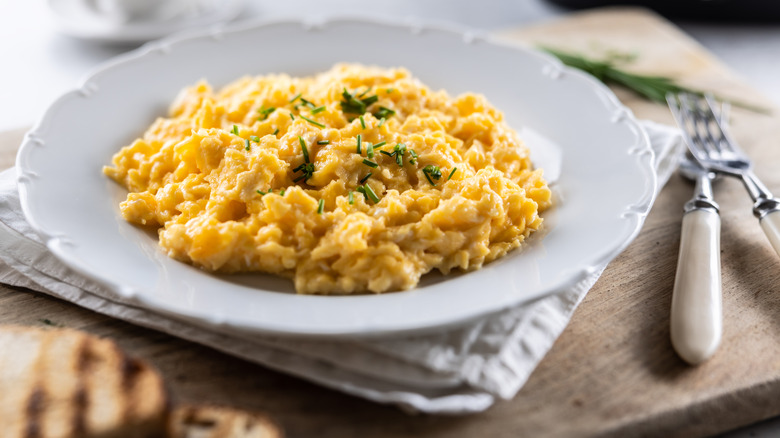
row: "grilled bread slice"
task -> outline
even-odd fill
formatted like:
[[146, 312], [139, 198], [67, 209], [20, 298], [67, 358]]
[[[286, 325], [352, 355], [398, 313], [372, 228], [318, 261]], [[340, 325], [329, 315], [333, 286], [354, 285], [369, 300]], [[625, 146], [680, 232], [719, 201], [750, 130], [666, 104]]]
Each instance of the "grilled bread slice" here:
[[175, 409], [171, 417], [171, 423], [170, 438], [278, 438], [282, 436], [280, 429], [264, 415], [214, 406], [202, 406], [182, 405]]
[[0, 326], [0, 422], [3, 438], [56, 438], [85, 437], [150, 438], [164, 436], [168, 418], [168, 397], [162, 380], [158, 373], [143, 362], [127, 357], [114, 342], [69, 329], [43, 329], [27, 327]]

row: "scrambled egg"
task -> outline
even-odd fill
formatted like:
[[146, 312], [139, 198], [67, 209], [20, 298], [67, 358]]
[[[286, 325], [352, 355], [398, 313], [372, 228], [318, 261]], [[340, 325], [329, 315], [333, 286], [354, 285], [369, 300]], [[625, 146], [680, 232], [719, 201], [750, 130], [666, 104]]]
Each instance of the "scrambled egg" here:
[[540, 169], [533, 170], [528, 150], [498, 112], [480, 95], [466, 94], [453, 98], [443, 91], [433, 92], [403, 69], [387, 69], [342, 63], [321, 74], [300, 79], [284, 75], [244, 77], [215, 92], [205, 81], [183, 90], [171, 108], [169, 117], [157, 119], [142, 137], [119, 151], [104, 172], [130, 191], [120, 207], [125, 219], [137, 225], [159, 228], [159, 244], [169, 256], [207, 270], [228, 273], [258, 271], [291, 277], [299, 294], [344, 294], [401, 290], [415, 287], [421, 276], [435, 268], [445, 274], [454, 269], [472, 270], [509, 252], [543, 224], [539, 213], [551, 205], [551, 194]]

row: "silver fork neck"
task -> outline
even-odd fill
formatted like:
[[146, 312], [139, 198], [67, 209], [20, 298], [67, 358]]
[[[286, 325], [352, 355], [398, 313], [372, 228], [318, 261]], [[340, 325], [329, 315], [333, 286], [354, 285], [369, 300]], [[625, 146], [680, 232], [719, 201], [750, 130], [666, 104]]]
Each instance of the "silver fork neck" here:
[[756, 217], [761, 219], [768, 214], [776, 211], [780, 211], [780, 200], [774, 197], [767, 187], [762, 184], [758, 178], [749, 170], [741, 174], [742, 180], [754, 203], [753, 208], [753, 212]]

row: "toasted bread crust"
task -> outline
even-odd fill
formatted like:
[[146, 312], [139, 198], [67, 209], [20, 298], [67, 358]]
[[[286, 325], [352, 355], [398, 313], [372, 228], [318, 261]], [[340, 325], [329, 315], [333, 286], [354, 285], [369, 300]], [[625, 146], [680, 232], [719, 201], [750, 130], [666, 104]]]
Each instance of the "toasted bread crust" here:
[[4, 425], [3, 436], [10, 438], [46, 438], [93, 437], [142, 438], [163, 436], [167, 424], [169, 401], [162, 379], [156, 371], [143, 362], [127, 357], [114, 342], [70, 329], [45, 329], [26, 327], [7, 326], [0, 329], [0, 424]]
[[173, 412], [171, 418], [169, 437], [174, 438], [279, 438], [283, 435], [279, 427], [274, 424], [267, 416], [259, 413], [253, 413], [215, 406], [204, 406], [184, 405], [176, 408]]

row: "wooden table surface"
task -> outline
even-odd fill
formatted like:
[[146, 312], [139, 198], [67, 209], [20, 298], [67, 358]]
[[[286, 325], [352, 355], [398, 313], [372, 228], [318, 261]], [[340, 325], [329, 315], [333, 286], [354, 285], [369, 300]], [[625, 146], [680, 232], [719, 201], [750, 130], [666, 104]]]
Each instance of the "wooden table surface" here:
[[[397, 409], [347, 396], [180, 339], [115, 320], [56, 299], [22, 289], [0, 286], [0, 322], [39, 326], [47, 321], [115, 339], [125, 350], [154, 364], [164, 374], [175, 400], [217, 403], [267, 412], [282, 425], [289, 437], [490, 436], [704, 436], [748, 424], [780, 413], [780, 258], [773, 252], [751, 212], [751, 202], [740, 184], [733, 180], [720, 180], [715, 188], [722, 215], [722, 253], [724, 328], [722, 346], [713, 359], [698, 367], [688, 367], [674, 354], [669, 339], [669, 312], [683, 205], [691, 196], [692, 185], [675, 175], [660, 193], [640, 235], [607, 269], [577, 310], [570, 324], [516, 397], [475, 416], [452, 417], [406, 414]], [[677, 77], [691, 85], [766, 106], [759, 93], [743, 83], [690, 39], [660, 18], [640, 10], [620, 9], [591, 12], [530, 28], [507, 32], [504, 37], [598, 54], [612, 48], [640, 54], [632, 69]], [[733, 134], [757, 163], [756, 172], [770, 188], [780, 194], [780, 117], [762, 115], [735, 108], [732, 114]], [[671, 117], [664, 107], [638, 99], [626, 90], [616, 89], [618, 96], [640, 117], [671, 124]], [[0, 168], [11, 167], [21, 132], [0, 135]]]

